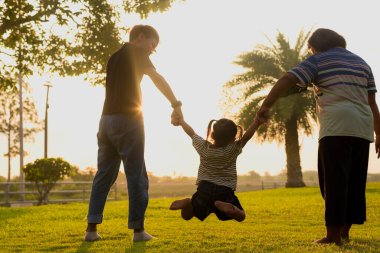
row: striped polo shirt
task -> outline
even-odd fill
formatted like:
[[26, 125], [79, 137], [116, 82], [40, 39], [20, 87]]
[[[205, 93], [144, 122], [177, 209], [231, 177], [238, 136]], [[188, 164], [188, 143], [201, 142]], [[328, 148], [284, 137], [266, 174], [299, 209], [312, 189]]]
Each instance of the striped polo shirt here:
[[376, 88], [374, 78], [370, 67], [362, 58], [343, 48], [337, 47], [321, 53], [316, 54], [308, 58], [289, 71], [297, 77], [300, 82], [299, 86], [306, 86], [312, 84], [317, 104], [317, 113], [319, 124], [319, 140], [327, 136], [349, 136], [362, 138], [372, 142], [374, 139], [374, 134], [373, 117], [371, 109], [368, 103], [368, 93], [376, 93]]
[[196, 184], [198, 185], [201, 181], [206, 181], [211, 182], [218, 185], [230, 187], [232, 190], [236, 190], [237, 183], [237, 179], [236, 162], [238, 156], [242, 151], [242, 146], [240, 141], [235, 142], [228, 145], [224, 147], [215, 148], [211, 143], [205, 140], [195, 133], [192, 139], [193, 145], [200, 157], [200, 162]]

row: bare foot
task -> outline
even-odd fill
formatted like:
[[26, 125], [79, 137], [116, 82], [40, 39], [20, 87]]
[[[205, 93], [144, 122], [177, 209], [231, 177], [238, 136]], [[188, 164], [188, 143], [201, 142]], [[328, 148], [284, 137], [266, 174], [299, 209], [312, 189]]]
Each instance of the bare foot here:
[[156, 238], [154, 237], [145, 231], [144, 230], [140, 232], [134, 232], [133, 239], [134, 242], [146, 241], [151, 240]]
[[101, 236], [96, 232], [98, 231], [89, 231], [91, 232], [86, 232], [84, 240], [88, 242], [91, 242], [96, 241], [101, 239]]
[[169, 208], [171, 210], [176, 210], [183, 209], [189, 206], [190, 203], [191, 205], [191, 199], [189, 198], [185, 198], [187, 199], [178, 200], [174, 201]]
[[194, 217], [193, 209], [190, 198], [185, 198], [187, 199], [178, 200], [174, 201], [169, 208], [171, 210], [177, 210], [181, 209], [181, 215], [184, 220], [189, 220], [193, 217]]
[[348, 242], [350, 241], [349, 236], [349, 234], [352, 224], [344, 224], [346, 225], [342, 226], [341, 231], [341, 237], [343, 241]]
[[315, 243], [320, 244], [330, 244], [335, 243], [336, 245], [340, 245], [343, 243], [340, 241], [335, 241], [329, 238], [325, 237], [323, 238], [322, 238], [318, 240], [314, 241]]
[[240, 222], [244, 220], [245, 218], [245, 212], [242, 210], [241, 210], [235, 206], [233, 204], [220, 201], [215, 201], [214, 204], [219, 210], [223, 212], [228, 216]]

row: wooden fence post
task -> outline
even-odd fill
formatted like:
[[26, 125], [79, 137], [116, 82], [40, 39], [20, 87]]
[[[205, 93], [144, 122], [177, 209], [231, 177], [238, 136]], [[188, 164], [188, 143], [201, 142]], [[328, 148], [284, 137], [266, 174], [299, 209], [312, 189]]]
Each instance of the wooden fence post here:
[[115, 189], [115, 200], [117, 200], [117, 185], [116, 181], [114, 185]]
[[5, 194], [5, 203], [8, 207], [10, 205], [9, 200], [10, 196], [9, 192], [10, 194], [10, 184], [8, 181], [7, 184]]
[[83, 193], [82, 198], [84, 203], [86, 199], [85, 200], [86, 195], [85, 197], [86, 190], [86, 186], [83, 182]]

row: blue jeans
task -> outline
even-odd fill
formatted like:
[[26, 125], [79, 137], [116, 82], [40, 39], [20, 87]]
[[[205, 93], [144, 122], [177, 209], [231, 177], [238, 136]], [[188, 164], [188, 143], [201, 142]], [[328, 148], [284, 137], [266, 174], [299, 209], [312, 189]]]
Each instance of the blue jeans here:
[[98, 169], [93, 182], [87, 219], [89, 223], [94, 223], [98, 224], [102, 223], [104, 206], [111, 187], [117, 178], [121, 162], [123, 162], [125, 172], [127, 180], [129, 200], [129, 209], [128, 228], [133, 229], [139, 229], [144, 228], [144, 217], [148, 202], [148, 180], [144, 158], [144, 144], [145, 140], [143, 119], [142, 115], [136, 117], [132, 117], [124, 115], [102, 115], [99, 125], [99, 130], [97, 135], [98, 141]]

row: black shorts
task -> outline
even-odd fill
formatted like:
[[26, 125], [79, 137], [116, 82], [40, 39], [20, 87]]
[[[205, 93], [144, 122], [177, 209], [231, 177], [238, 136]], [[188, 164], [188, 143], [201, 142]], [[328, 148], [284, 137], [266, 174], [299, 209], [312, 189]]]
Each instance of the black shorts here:
[[198, 186], [197, 191], [192, 197], [192, 204], [194, 215], [197, 218], [202, 221], [209, 216], [210, 213], [215, 213], [219, 220], [223, 221], [232, 219], [222, 212], [215, 207], [214, 202], [218, 200], [221, 201], [233, 204], [233, 205], [242, 210], [243, 209], [238, 199], [235, 195], [233, 190], [229, 187], [217, 185], [213, 183], [206, 181], [201, 181]]

